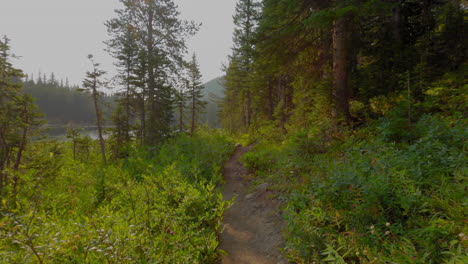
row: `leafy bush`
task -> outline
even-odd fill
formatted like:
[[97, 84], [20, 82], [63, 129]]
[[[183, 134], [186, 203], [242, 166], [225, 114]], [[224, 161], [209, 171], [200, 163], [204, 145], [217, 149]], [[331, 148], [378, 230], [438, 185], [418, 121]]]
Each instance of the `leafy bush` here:
[[103, 167], [97, 163], [74, 161], [70, 153], [64, 154], [61, 167], [52, 178], [45, 179], [38, 185], [38, 179], [23, 174], [24, 183], [15, 206], [2, 206], [0, 222], [0, 263], [215, 263], [219, 257], [217, 235], [220, 230], [222, 217], [226, 203], [216, 188], [221, 179], [220, 169], [223, 161], [232, 153], [233, 145], [230, 140], [217, 131], [203, 131], [193, 137], [182, 135], [162, 145], [156, 154], [133, 148], [128, 159], [121, 162]]
[[[301, 263], [467, 263], [467, 252], [468, 230], [465, 221], [466, 203], [466, 140], [468, 133], [465, 121], [426, 115], [421, 118], [408, 133], [406, 140], [399, 143], [389, 140], [387, 132], [394, 128], [382, 126], [387, 120], [376, 123], [375, 127], [360, 130], [338, 147], [329, 148], [327, 153], [304, 152], [305, 135], [293, 136], [292, 144], [282, 144], [274, 149], [265, 144], [259, 146], [247, 162], [258, 164], [250, 167], [260, 170], [265, 170], [266, 166], [257, 166], [265, 162], [265, 157], [269, 157], [269, 174], [276, 174], [277, 182], [286, 181], [290, 184], [284, 188], [285, 212], [289, 233], [286, 251], [291, 260]], [[284, 172], [289, 170], [294, 171], [296, 180], [291, 180], [291, 176]], [[257, 175], [268, 175], [265, 171], [259, 171]], [[281, 157], [287, 157], [288, 163]]]

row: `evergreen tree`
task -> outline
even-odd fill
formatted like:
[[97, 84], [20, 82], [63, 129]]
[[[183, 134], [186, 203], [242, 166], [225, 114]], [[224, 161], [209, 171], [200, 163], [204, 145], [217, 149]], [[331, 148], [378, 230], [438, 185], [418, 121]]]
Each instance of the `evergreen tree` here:
[[255, 32], [259, 17], [260, 7], [260, 3], [254, 0], [239, 0], [236, 5], [235, 15], [233, 17], [235, 26], [233, 38], [234, 44], [233, 53], [230, 59], [230, 64], [226, 71], [226, 89], [232, 98], [228, 98], [225, 100], [238, 101], [240, 105], [240, 109], [231, 109], [233, 105], [226, 101], [223, 105], [223, 111], [226, 116], [232, 114], [232, 111], [240, 111], [242, 128], [248, 128], [252, 121], [253, 112], [252, 105], [252, 86], [249, 74], [252, 70], [252, 66], [254, 58], [255, 48], [254, 50]]
[[14, 197], [19, 189], [18, 182], [19, 179], [17, 173], [13, 178], [9, 178], [8, 169], [11, 169], [15, 171], [19, 170], [24, 152], [27, 147], [30, 138], [36, 127], [42, 124], [41, 115], [34, 104], [31, 96], [24, 94], [22, 87], [21, 78], [24, 76], [21, 70], [14, 68], [10, 61], [13, 56], [10, 51], [9, 39], [5, 36], [0, 42], [0, 192], [12, 181], [13, 185]]
[[[172, 0], [151, 0], [147, 1], [121, 0], [125, 8], [117, 11], [118, 17], [116, 21], [121, 21], [124, 17], [126, 22], [116, 26], [122, 28], [131, 26], [135, 33], [138, 50], [139, 62], [136, 76], [138, 82], [142, 85], [141, 94], [137, 96], [140, 103], [144, 107], [141, 111], [141, 118], [142, 136], [146, 144], [154, 145], [160, 142], [170, 131], [173, 112], [173, 83], [172, 78], [181, 67], [183, 62], [182, 57], [186, 50], [185, 39], [195, 33], [199, 27], [192, 22], [188, 22], [180, 19], [177, 7]], [[123, 49], [118, 49], [117, 54], [122, 55]]]
[[179, 132], [183, 132], [185, 130], [184, 127], [184, 122], [186, 105], [188, 100], [189, 99], [187, 95], [186, 88], [189, 87], [188, 81], [186, 81], [184, 85], [181, 85], [181, 87], [175, 91], [175, 103], [177, 110]]
[[187, 94], [189, 102], [189, 107], [191, 119], [191, 124], [190, 129], [192, 136], [196, 129], [196, 128], [200, 121], [200, 115], [202, 114], [207, 103], [204, 101], [202, 101], [203, 96], [203, 92], [204, 86], [201, 80], [202, 76], [200, 72], [195, 53], [194, 53], [191, 61], [188, 65], [188, 80], [187, 84], [188, 84]]
[[101, 152], [103, 162], [106, 163], [105, 143], [103, 136], [103, 116], [101, 102], [100, 103], [102, 93], [98, 89], [105, 87], [106, 83], [102, 80], [102, 76], [107, 73], [99, 68], [100, 64], [95, 62], [92, 55], [88, 55], [88, 59], [92, 62], [92, 71], [87, 71], [86, 76], [83, 82], [83, 87], [79, 90], [84, 92], [89, 93], [93, 100], [96, 116], [96, 123], [98, 130], [98, 134]]
[[130, 141], [131, 127], [131, 122], [134, 110], [132, 108], [135, 104], [135, 96], [139, 87], [135, 84], [141, 84], [137, 79], [136, 73], [138, 64], [138, 57], [140, 50], [137, 41], [137, 33], [132, 23], [132, 15], [129, 9], [124, 9], [120, 10], [116, 10], [117, 17], [106, 22], [108, 33], [111, 39], [105, 42], [108, 46], [107, 50], [117, 61], [115, 65], [118, 69], [118, 74], [116, 78], [123, 89], [117, 93], [121, 98], [115, 114], [113, 120], [117, 117], [119, 121], [116, 127], [119, 140], [121, 144]]

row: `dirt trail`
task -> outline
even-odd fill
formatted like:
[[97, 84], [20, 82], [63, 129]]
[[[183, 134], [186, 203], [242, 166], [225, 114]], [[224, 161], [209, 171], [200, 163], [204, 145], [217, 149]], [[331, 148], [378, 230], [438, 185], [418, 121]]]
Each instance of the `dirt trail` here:
[[282, 246], [284, 242], [282, 237], [283, 223], [278, 208], [278, 203], [274, 200], [268, 184], [263, 184], [258, 186], [253, 190], [249, 194], [250, 184], [246, 177], [249, 173], [240, 161], [241, 156], [250, 149], [247, 147], [238, 147], [232, 157], [225, 165], [224, 170], [225, 185], [223, 196], [225, 200], [230, 200], [234, 197], [236, 197], [234, 204], [225, 212], [224, 219], [224, 229], [221, 235], [221, 241], [220, 248], [226, 252], [222, 259], [221, 264], [284, 264], [288, 263], [284, 256], [279, 250]]

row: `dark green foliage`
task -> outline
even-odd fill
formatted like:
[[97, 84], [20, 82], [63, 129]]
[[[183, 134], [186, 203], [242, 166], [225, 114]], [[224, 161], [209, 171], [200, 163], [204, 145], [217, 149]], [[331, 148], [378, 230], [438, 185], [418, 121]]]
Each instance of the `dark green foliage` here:
[[23, 76], [22, 70], [14, 68], [10, 61], [14, 55], [10, 53], [9, 39], [5, 36], [0, 42], [0, 197], [6, 196], [7, 193], [12, 196], [12, 203], [15, 203], [17, 194], [20, 188], [19, 179], [20, 168], [22, 167], [26, 150], [29, 147], [30, 137], [38, 131], [38, 127], [43, 123], [41, 119], [42, 116], [33, 102], [33, 98], [23, 92], [20, 80]]
[[234, 46], [229, 64], [226, 69], [225, 84], [225, 97], [222, 105], [223, 127], [231, 132], [246, 132], [253, 122], [253, 100], [254, 94], [252, 81], [249, 75], [252, 72], [255, 52], [254, 43], [260, 12], [260, 2], [256, 0], [239, 0], [236, 5], [235, 15], [233, 17], [235, 27], [233, 37]]
[[[140, 142], [147, 145], [156, 146], [171, 134], [174, 109], [175, 85], [180, 77], [180, 72], [183, 68], [183, 56], [186, 51], [185, 40], [198, 31], [198, 26], [193, 22], [181, 19], [177, 6], [172, 0], [157, 0], [143, 1], [121, 0], [122, 8], [115, 11], [117, 17], [108, 21], [106, 25], [111, 39], [107, 41], [109, 53], [118, 60], [117, 65], [119, 69], [118, 79], [120, 85], [124, 86], [122, 103], [125, 110], [125, 115], [120, 114], [121, 121], [129, 124], [133, 122], [132, 118], [137, 112], [138, 124], [136, 134]], [[121, 131], [128, 136], [131, 131]]]
[[[252, 122], [249, 126], [259, 127], [266, 124], [265, 120], [271, 120], [283, 133], [292, 132], [298, 127], [310, 128], [325, 120], [339, 124], [359, 124], [381, 115], [369, 112], [373, 100], [382, 96], [389, 97], [402, 94], [408, 95], [413, 107], [418, 107], [429, 85], [449, 72], [466, 72], [466, 38], [461, 37], [466, 30], [465, 12], [462, 5], [457, 1], [333, 1], [265, 0], [254, 30], [252, 61], [248, 74], [243, 73], [242, 59], [233, 56], [226, 70], [226, 96], [224, 101], [223, 122], [225, 128], [231, 131], [241, 122], [245, 124], [245, 113], [250, 112]], [[252, 100], [250, 108], [241, 95], [242, 85], [248, 85]], [[338, 35], [331, 32], [345, 32]], [[339, 24], [343, 19], [348, 22]]]
[[[463, 263], [467, 258], [465, 247], [467, 230], [464, 221], [466, 178], [466, 138], [468, 134], [465, 121], [428, 115], [424, 115], [413, 125], [411, 130], [395, 132], [392, 127], [384, 126], [386, 122], [397, 122], [390, 116], [385, 120], [378, 121], [373, 126], [359, 131], [342, 143], [326, 148], [327, 152], [322, 154], [310, 145], [313, 141], [302, 133], [292, 137], [287, 143], [280, 146], [261, 144], [255, 152], [247, 154], [244, 159], [245, 164], [263, 177], [267, 177], [285, 191], [286, 207], [286, 219], [288, 223], [289, 241], [286, 250], [290, 258], [300, 263], [329, 260], [334, 263], [340, 259], [347, 263], [370, 263], [391, 261], [401, 263]], [[399, 137], [406, 136], [406, 140], [401, 143], [388, 142], [390, 133]]]
[[226, 94], [222, 118], [224, 128], [235, 133], [242, 123], [246, 105], [232, 87], [240, 87], [240, 83], [248, 83], [252, 97], [252, 123], [248, 123], [247, 141], [258, 143], [254, 151], [244, 156], [243, 162], [261, 178], [273, 182], [286, 201], [284, 209], [288, 228], [288, 242], [285, 250], [291, 261], [299, 263], [464, 263], [468, 261], [466, 249], [467, 231], [464, 218], [466, 185], [466, 37], [466, 5], [456, 1], [332, 1], [264, 0], [255, 33], [252, 68], [247, 75], [242, 73], [242, 60], [232, 57], [226, 73]]

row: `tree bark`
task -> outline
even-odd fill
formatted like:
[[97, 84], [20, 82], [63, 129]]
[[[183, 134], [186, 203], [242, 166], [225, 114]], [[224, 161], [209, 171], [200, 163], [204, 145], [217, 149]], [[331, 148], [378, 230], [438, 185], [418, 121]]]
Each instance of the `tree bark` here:
[[333, 78], [335, 102], [334, 116], [338, 119], [344, 119], [346, 122], [350, 120], [349, 103], [352, 93], [352, 89], [350, 84], [352, 43], [352, 25], [353, 16], [347, 15], [337, 19], [334, 24], [333, 35]]
[[195, 87], [192, 87], [192, 111], [191, 134], [192, 135], [194, 134], [196, 127], [196, 106], [195, 91]]
[[23, 129], [22, 140], [19, 146], [16, 159], [14, 166], [14, 170], [18, 170], [21, 163], [22, 155], [23, 152], [26, 146], [27, 134], [28, 129], [26, 128]]
[[399, 4], [391, 11], [393, 11], [392, 20], [392, 34], [394, 39], [396, 43], [401, 44], [401, 34], [400, 30], [401, 18], [401, 8]]
[[183, 97], [184, 95], [182, 91], [180, 91], [179, 112], [179, 128], [180, 132], [183, 132], [184, 128], [183, 120], [184, 102]]
[[141, 99], [141, 106], [140, 104], [141, 109], [140, 116], [140, 120], [141, 124], [140, 125], [140, 145], [144, 145], [145, 140], [146, 136], [146, 115], [145, 102], [145, 98], [144, 94], [142, 94]]
[[274, 107], [273, 90], [274, 88], [269, 79], [268, 84], [268, 114], [270, 119], [273, 119], [274, 111]]
[[128, 62], [127, 67], [127, 71], [126, 90], [126, 104], [125, 108], [126, 114], [125, 125], [125, 129], [124, 134], [125, 132], [125, 138], [127, 142], [130, 141], [130, 121], [131, 117], [130, 108], [130, 89], [131, 91], [130, 82], [130, 73], [131, 69], [130, 62]]
[[157, 115], [156, 110], [156, 75], [155, 71], [156, 65], [155, 65], [154, 42], [154, 38], [153, 27], [154, 19], [152, 9], [148, 10], [147, 27], [146, 45], [148, 60], [148, 93], [149, 107], [148, 126], [148, 130], [146, 134], [146, 138], [145, 142], [150, 145], [154, 145], [156, 140], [155, 139]]

